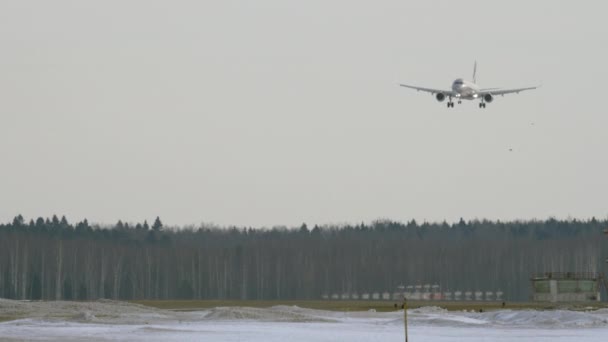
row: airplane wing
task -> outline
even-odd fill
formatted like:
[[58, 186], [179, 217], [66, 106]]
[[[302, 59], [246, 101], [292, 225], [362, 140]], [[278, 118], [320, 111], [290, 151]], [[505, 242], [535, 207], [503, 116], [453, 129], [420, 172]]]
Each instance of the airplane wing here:
[[483, 89], [478, 93], [482, 96], [489, 94], [495, 96], [500, 95], [505, 96], [503, 95], [514, 93], [518, 93], [523, 91], [536, 89], [540, 86], [535, 86], [531, 87], [520, 88], [510, 89], [501, 89], [497, 88], [495, 89], [493, 88]]
[[428, 88], [414, 86], [402, 84], [400, 84], [400, 86], [412, 89], [419, 91], [428, 92], [434, 94], [442, 93], [443, 94], [450, 96], [456, 96], [457, 94], [451, 90], [444, 90]]

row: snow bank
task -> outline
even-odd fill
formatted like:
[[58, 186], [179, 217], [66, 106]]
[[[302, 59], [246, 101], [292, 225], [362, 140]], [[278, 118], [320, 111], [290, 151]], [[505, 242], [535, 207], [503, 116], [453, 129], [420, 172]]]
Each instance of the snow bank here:
[[608, 327], [608, 309], [604, 309], [584, 312], [564, 310], [552, 310], [548, 311], [530, 310], [502, 310], [483, 312], [449, 312], [444, 309], [433, 307], [424, 308], [408, 310], [408, 320], [411, 325], [436, 326], [486, 326], [506, 328], [510, 327], [517, 328], [569, 328]]
[[[308, 309], [295, 306], [276, 306], [268, 308], [234, 307], [221, 307], [193, 312], [179, 312], [157, 309], [141, 305], [109, 300], [101, 300], [90, 302], [53, 301], [49, 302], [19, 301], [0, 299], [0, 316], [8, 317], [37, 319], [47, 321], [62, 321], [84, 323], [129, 324], [146, 324], [164, 322], [232, 321], [239, 320], [266, 322], [311, 322], [328, 323], [365, 321], [373, 324], [390, 325], [403, 325], [403, 311], [387, 312], [364, 311], [354, 312], [340, 312]], [[541, 328], [571, 328], [608, 327], [608, 309], [584, 312], [564, 310], [541, 311], [533, 310], [501, 310], [485, 312], [450, 312], [438, 307], [425, 307], [408, 310], [408, 318], [410, 326], [447, 326], [456, 327], [471, 326]]]
[[270, 308], [233, 307], [220, 307], [209, 310], [203, 318], [205, 320], [249, 320], [262, 321], [285, 322], [337, 322], [326, 312], [315, 310], [305, 309], [297, 307], [283, 306], [275, 306]]
[[183, 315], [180, 313], [164, 310], [157, 309], [141, 305], [109, 300], [101, 300], [90, 302], [48, 301], [20, 301], [0, 299], [0, 316], [20, 318], [26, 318], [50, 321], [86, 322], [99, 323], [126, 324], [132, 324], [145, 323], [149, 321], [154, 321], [181, 320]]
[[603, 309], [599, 310], [583, 312], [563, 310], [540, 311], [532, 310], [522, 310], [518, 311], [504, 310], [484, 313], [470, 314], [472, 318], [488, 322], [489, 324], [501, 326], [516, 326], [552, 328], [600, 327], [604, 327], [608, 326], [608, 309]]
[[[22, 317], [22, 319], [0, 323], [0, 340], [80, 340], [97, 341], [118, 340], [141, 341], [196, 341], [205, 340], [221, 342], [235, 341], [270, 342], [287, 340], [291, 342], [328, 341], [349, 341], [358, 342], [403, 340], [403, 311], [385, 312], [338, 312], [308, 309], [292, 306], [277, 306], [269, 308], [221, 307], [195, 312], [176, 312], [151, 308], [139, 305], [105, 300], [93, 302], [28, 302], [0, 300], [0, 316]], [[608, 310], [581, 312], [563, 310], [549, 311], [524, 310], [520, 311], [504, 310], [485, 312], [449, 312], [436, 306], [408, 310], [410, 340], [438, 342], [460, 340], [475, 341], [517, 341], [521, 342], [556, 341], [599, 342], [608, 340]]]

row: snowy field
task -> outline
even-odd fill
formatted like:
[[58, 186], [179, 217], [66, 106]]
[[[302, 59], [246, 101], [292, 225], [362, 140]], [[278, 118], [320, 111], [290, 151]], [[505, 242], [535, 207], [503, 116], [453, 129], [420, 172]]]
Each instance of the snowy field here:
[[[404, 341], [403, 312], [378, 313], [373, 311], [363, 312], [334, 312], [283, 306], [262, 309], [256, 308], [226, 307], [190, 312], [174, 312], [121, 302], [103, 301], [88, 303], [60, 302], [20, 302], [0, 299], [0, 317], [29, 317], [21, 319], [0, 323], [0, 340], [19, 340], [104, 341], [109, 340], [172, 341], [336, 341]], [[408, 310], [410, 341], [573, 341], [579, 342], [596, 341], [608, 341], [608, 309], [584, 312], [565, 311], [503, 310], [480, 313], [474, 312], [450, 312], [434, 307]]]

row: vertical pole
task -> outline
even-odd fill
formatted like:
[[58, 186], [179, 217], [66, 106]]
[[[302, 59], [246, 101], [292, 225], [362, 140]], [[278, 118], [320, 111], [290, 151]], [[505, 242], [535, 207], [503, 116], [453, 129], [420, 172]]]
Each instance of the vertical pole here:
[[407, 299], [404, 297], [403, 303], [404, 317], [405, 338], [405, 342], [408, 342], [408, 333], [407, 314]]
[[[606, 292], [608, 298], [608, 279], [604, 273], [602, 271], [602, 273], [600, 276], [602, 279], [603, 284], [606, 291]], [[603, 232], [608, 238], [608, 228], [606, 230], [605, 228]], [[608, 257], [606, 260], [606, 263], [608, 263]], [[601, 301], [601, 298], [600, 299]]]

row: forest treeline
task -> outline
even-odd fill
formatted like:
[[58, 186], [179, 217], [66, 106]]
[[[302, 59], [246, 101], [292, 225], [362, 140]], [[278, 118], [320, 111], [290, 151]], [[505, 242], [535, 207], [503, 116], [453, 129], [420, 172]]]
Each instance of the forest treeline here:
[[222, 228], [210, 225], [182, 228], [165, 228], [158, 217], [150, 226], [147, 222], [135, 224], [119, 222], [112, 226], [91, 225], [85, 220], [72, 224], [64, 217], [40, 218], [27, 222], [20, 214], [12, 222], [0, 225], [0, 297], [16, 299], [85, 300], [103, 298], [126, 299], [318, 299], [325, 294], [390, 292], [400, 285], [439, 284], [443, 291], [491, 291], [502, 290], [507, 300], [529, 300], [531, 275], [547, 272], [602, 272], [606, 267], [604, 260], [608, 253], [608, 237], [601, 233], [608, 227], [608, 220], [556, 220], [503, 222], [482, 220], [437, 223], [397, 222], [381, 220], [368, 224], [332, 226], [259, 229], [230, 227]]

